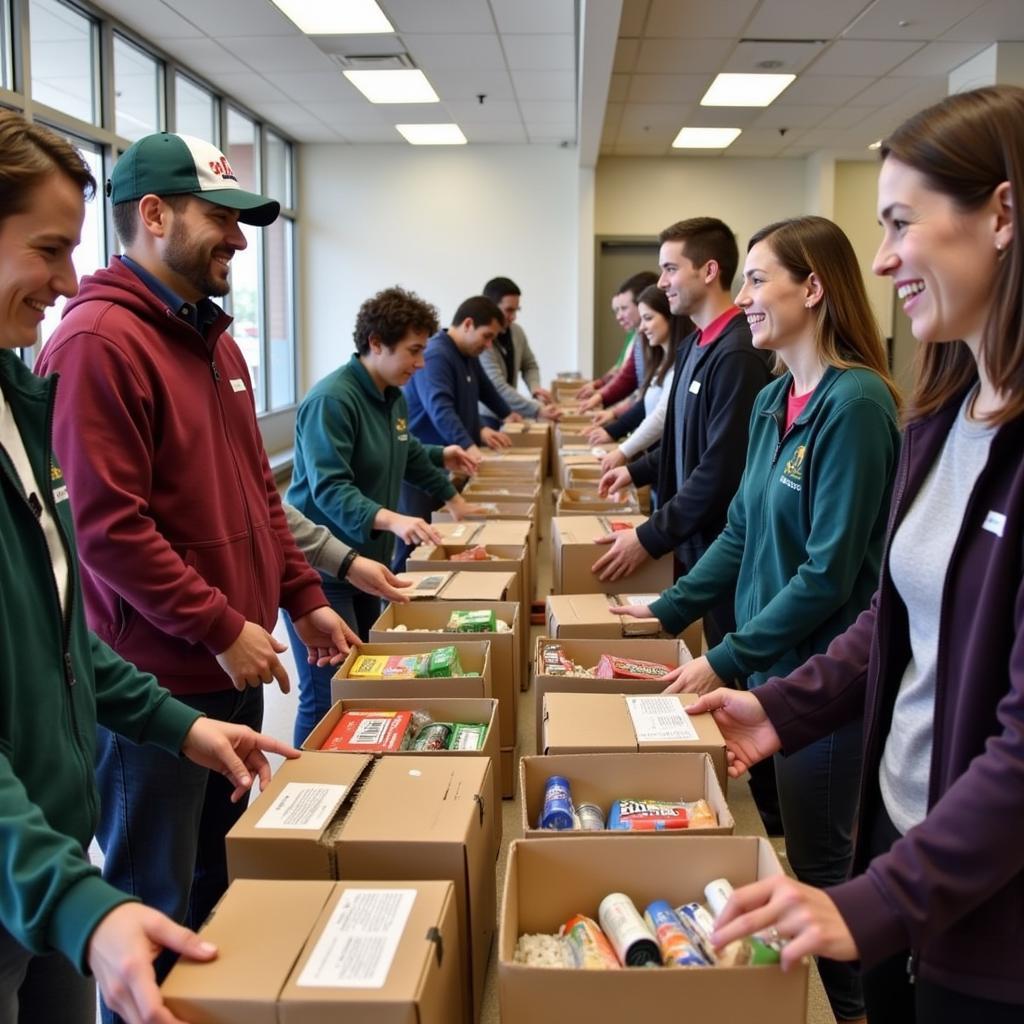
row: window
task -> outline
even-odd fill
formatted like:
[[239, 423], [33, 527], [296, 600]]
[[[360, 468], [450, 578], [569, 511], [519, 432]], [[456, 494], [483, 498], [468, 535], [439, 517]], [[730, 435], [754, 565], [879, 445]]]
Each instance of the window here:
[[8, 0], [0, 0], [0, 87], [10, 90], [13, 86], [12, 37], [10, 13], [10, 8]]
[[114, 47], [115, 121], [117, 134], [132, 142], [161, 129], [160, 67], [155, 59], [120, 36], [115, 34]]
[[217, 128], [216, 107], [214, 97], [209, 91], [196, 84], [184, 75], [177, 73], [175, 77], [175, 131], [180, 134], [191, 135], [216, 144], [220, 138]]
[[269, 130], [266, 134], [266, 167], [265, 186], [266, 194], [280, 202], [285, 209], [295, 206], [292, 195], [292, 156], [290, 144]]
[[293, 156], [291, 144], [269, 130], [265, 136], [266, 166], [265, 193], [282, 203], [283, 212], [276, 222], [265, 230], [266, 334], [268, 339], [269, 379], [269, 406], [272, 411], [295, 403], [295, 329], [293, 279], [294, 253], [294, 222], [292, 212], [295, 205], [293, 190]]
[[56, 0], [31, 0], [29, 9], [32, 92], [33, 100], [47, 105], [86, 122], [98, 124], [98, 107], [95, 76], [96, 32], [95, 23], [76, 10]]

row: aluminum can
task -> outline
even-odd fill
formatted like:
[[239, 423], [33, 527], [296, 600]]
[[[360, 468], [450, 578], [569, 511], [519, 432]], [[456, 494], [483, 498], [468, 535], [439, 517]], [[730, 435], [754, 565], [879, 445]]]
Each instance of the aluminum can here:
[[569, 782], [564, 776], [550, 776], [545, 785], [544, 801], [540, 824], [542, 829], [572, 830], [574, 822], [574, 811]]

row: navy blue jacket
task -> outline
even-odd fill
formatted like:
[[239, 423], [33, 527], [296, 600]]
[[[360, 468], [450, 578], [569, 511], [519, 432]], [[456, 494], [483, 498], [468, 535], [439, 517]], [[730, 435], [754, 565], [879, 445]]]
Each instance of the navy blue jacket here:
[[511, 411], [481, 367], [477, 358], [464, 356], [444, 329], [429, 340], [425, 355], [425, 368], [414, 375], [403, 388], [409, 409], [409, 427], [414, 436], [424, 444], [450, 445], [457, 444], [465, 448], [480, 443], [481, 422], [478, 403], [482, 401], [500, 420], [504, 420]]

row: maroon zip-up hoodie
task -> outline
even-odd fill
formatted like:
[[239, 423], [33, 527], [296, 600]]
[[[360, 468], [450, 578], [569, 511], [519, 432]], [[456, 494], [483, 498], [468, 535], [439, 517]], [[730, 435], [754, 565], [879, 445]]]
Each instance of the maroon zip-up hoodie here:
[[[1024, 537], [1024, 417], [998, 429], [986, 464], [973, 489], [946, 574], [941, 603], [928, 816], [883, 854], [868, 863], [863, 833], [857, 840], [851, 880], [829, 890], [855, 940], [865, 966], [909, 948], [920, 976], [957, 991], [999, 1001], [1024, 1004]], [[891, 580], [888, 552], [892, 537], [937, 457], [961, 407], [963, 392], [936, 414], [907, 427], [898, 468], [880, 584], [870, 608], [822, 654], [786, 678], [771, 680], [755, 692], [787, 750], [797, 749], [863, 713], [865, 743], [860, 820], [871, 821], [881, 803], [878, 772], [899, 686], [910, 656], [907, 611]]]
[[232, 683], [214, 659], [238, 637], [246, 619], [273, 630], [280, 605], [296, 617], [327, 604], [316, 573], [309, 567], [290, 535], [257, 425], [248, 370], [241, 352], [226, 331], [232, 318], [222, 315], [203, 337], [162, 302], [116, 257], [109, 267], [85, 278], [37, 364], [38, 373], [59, 373], [53, 442], [66, 477], [76, 528], [88, 625], [127, 660], [152, 673], [176, 695], [228, 690]]

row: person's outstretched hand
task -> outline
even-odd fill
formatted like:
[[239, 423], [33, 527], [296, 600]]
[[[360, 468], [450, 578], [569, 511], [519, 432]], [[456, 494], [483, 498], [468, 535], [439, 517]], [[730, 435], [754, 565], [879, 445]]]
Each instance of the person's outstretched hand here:
[[689, 714], [711, 713], [725, 740], [729, 776], [738, 778], [753, 765], [779, 751], [782, 745], [778, 735], [757, 698], [752, 693], [723, 687], [707, 693], [687, 708]]

